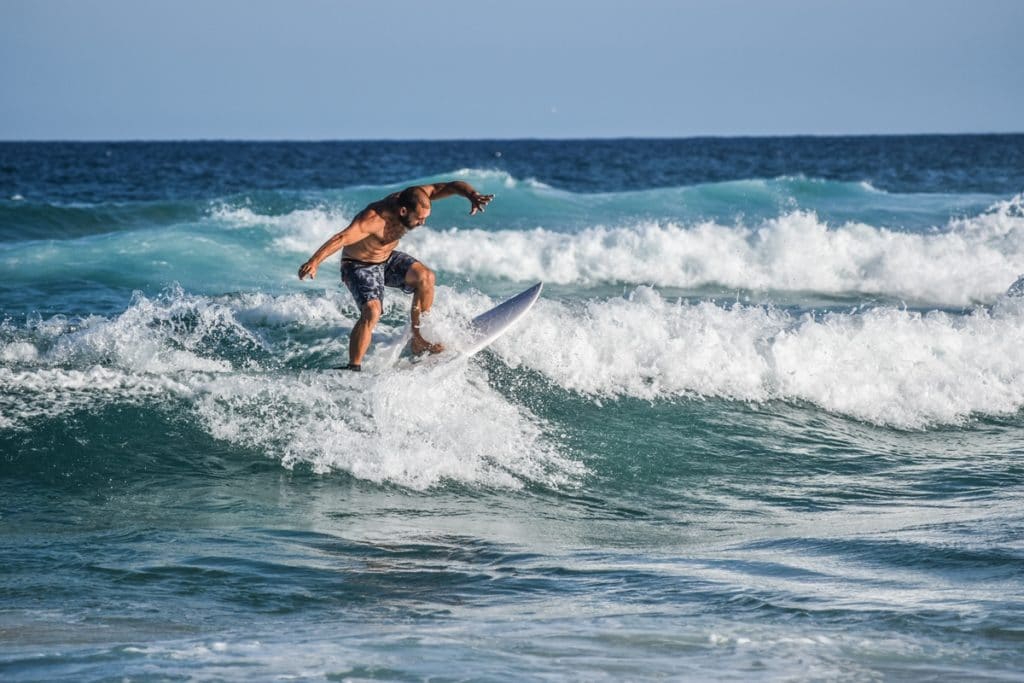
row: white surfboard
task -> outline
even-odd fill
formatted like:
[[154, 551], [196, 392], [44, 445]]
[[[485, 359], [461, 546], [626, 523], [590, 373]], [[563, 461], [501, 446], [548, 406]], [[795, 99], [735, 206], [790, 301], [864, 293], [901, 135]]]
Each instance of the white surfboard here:
[[535, 285], [498, 305], [473, 319], [470, 326], [472, 338], [461, 351], [462, 356], [472, 356], [490, 344], [520, 320], [530, 309], [539, 297], [544, 283], [540, 282]]
[[456, 359], [472, 356], [485, 348], [509, 329], [527, 313], [539, 297], [544, 283], [540, 282], [535, 285], [477, 316], [470, 322], [466, 341], [455, 348], [447, 350], [435, 356], [425, 354], [417, 357], [409, 356], [409, 341], [411, 336], [408, 324], [396, 339], [383, 347], [378, 352], [384, 360], [383, 366], [398, 366], [404, 363], [435, 365], [447, 363]]

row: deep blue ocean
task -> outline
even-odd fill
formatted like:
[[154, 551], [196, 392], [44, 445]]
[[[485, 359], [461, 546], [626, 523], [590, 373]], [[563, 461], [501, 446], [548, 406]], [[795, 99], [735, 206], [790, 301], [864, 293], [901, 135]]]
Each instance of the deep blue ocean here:
[[[563, 141], [360, 142], [0, 143], [0, 680], [151, 680], [554, 681], [686, 680], [1003, 681], [1024, 679], [1024, 297], [1011, 286], [1024, 271], [1024, 135]], [[539, 280], [544, 296], [524, 320], [485, 352], [447, 363], [393, 362], [411, 297], [391, 289], [362, 374], [328, 371], [346, 358], [348, 334], [358, 315], [332, 257], [312, 282], [297, 280], [298, 265], [367, 203], [413, 183], [463, 179], [496, 198], [484, 214], [470, 217], [465, 199], [444, 199], [401, 247], [436, 270], [439, 291], [424, 333], [457, 350], [470, 318]]]

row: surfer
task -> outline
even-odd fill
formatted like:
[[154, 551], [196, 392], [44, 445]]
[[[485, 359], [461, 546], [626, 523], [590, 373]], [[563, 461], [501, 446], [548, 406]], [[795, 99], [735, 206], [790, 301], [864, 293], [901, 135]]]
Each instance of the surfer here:
[[423, 225], [430, 213], [432, 201], [456, 195], [467, 198], [471, 205], [470, 216], [483, 211], [494, 195], [479, 194], [470, 184], [460, 180], [409, 187], [372, 203], [358, 213], [349, 225], [326, 241], [298, 270], [299, 279], [314, 278], [319, 265], [342, 247], [341, 276], [360, 309], [360, 317], [351, 332], [349, 346], [349, 364], [343, 368], [358, 371], [369, 346], [373, 329], [381, 317], [384, 287], [395, 287], [413, 295], [411, 312], [412, 352], [417, 355], [424, 352], [437, 353], [443, 350], [443, 345], [424, 340], [420, 330], [421, 315], [430, 311], [434, 295], [434, 272], [413, 257], [396, 249], [401, 238], [410, 230]]

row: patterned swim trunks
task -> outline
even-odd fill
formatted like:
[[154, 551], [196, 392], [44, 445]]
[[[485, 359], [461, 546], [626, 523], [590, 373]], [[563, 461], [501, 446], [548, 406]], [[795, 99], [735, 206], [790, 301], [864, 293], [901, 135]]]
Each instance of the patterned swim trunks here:
[[399, 288], [408, 293], [415, 291], [405, 283], [406, 274], [417, 260], [408, 254], [395, 250], [386, 261], [379, 263], [370, 263], [342, 258], [341, 273], [342, 280], [351, 292], [358, 306], [361, 310], [368, 301], [375, 299], [383, 301], [384, 287]]

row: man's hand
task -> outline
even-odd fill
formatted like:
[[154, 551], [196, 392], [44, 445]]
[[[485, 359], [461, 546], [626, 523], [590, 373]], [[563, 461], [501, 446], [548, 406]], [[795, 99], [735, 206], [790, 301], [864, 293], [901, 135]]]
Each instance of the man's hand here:
[[300, 266], [298, 273], [299, 280], [304, 280], [307, 276], [311, 279], [314, 279], [319, 265], [311, 259]]
[[492, 194], [484, 195], [474, 191], [470, 194], [468, 198], [471, 203], [471, 210], [470, 215], [474, 215], [478, 212], [483, 212], [488, 203], [493, 199], [494, 195]]

